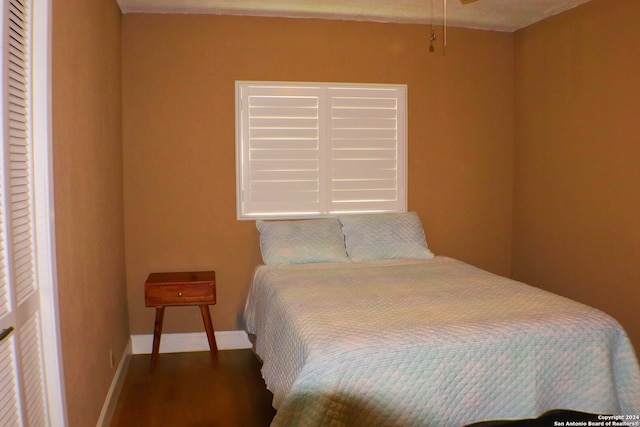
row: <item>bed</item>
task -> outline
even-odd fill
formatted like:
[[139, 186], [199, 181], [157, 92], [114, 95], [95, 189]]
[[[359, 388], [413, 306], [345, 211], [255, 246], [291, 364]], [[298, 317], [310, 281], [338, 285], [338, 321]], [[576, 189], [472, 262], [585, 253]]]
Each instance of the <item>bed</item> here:
[[461, 426], [484, 420], [532, 418], [555, 408], [603, 414], [640, 414], [640, 371], [631, 343], [618, 322], [603, 312], [548, 292], [485, 271], [452, 258], [434, 255], [428, 248], [419, 218], [413, 213], [397, 214], [358, 215], [320, 220], [258, 222], [264, 264], [256, 269], [245, 307], [246, 331], [255, 337], [255, 352], [263, 360], [262, 375], [273, 394], [274, 426]]

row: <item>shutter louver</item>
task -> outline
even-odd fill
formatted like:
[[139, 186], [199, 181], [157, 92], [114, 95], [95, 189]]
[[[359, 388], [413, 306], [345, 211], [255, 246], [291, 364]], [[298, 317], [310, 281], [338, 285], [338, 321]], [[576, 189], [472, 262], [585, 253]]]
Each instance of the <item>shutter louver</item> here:
[[243, 111], [246, 115], [244, 132], [247, 142], [243, 154], [248, 165], [243, 197], [245, 212], [263, 212], [284, 211], [295, 213], [318, 213], [320, 200], [319, 177], [321, 154], [319, 149], [320, 129], [320, 101], [317, 88], [309, 88], [287, 87], [284, 91], [280, 89], [248, 87], [245, 99], [246, 105]]
[[35, 289], [34, 271], [31, 187], [30, 178], [31, 174], [29, 106], [29, 54], [28, 23], [24, 21], [28, 18], [27, 2], [11, 1], [9, 11], [8, 64], [7, 75], [8, 89], [7, 93], [8, 115], [6, 119], [8, 130], [8, 147], [9, 153], [8, 174], [9, 212], [10, 223], [9, 236], [12, 249], [11, 254], [13, 267], [12, 272], [13, 283], [16, 291], [16, 300], [18, 304], [25, 300]]
[[402, 93], [397, 89], [347, 88], [329, 88], [330, 114], [329, 139], [331, 158], [330, 165], [331, 187], [331, 213], [347, 212], [400, 211], [404, 209], [401, 191], [403, 186], [401, 172], [403, 167], [399, 163], [402, 157], [398, 141], [404, 118]]

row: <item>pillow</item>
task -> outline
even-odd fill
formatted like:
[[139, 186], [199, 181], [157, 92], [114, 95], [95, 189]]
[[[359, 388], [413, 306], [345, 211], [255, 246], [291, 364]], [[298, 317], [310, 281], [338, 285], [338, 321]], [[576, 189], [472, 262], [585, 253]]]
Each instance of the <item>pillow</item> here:
[[346, 252], [341, 226], [337, 218], [318, 219], [293, 221], [269, 221], [257, 220], [256, 225], [260, 233], [260, 244], [263, 262], [269, 265], [277, 265], [332, 262], [349, 262]]
[[433, 258], [434, 254], [428, 249], [421, 221], [415, 211], [405, 213], [363, 214], [339, 216], [339, 220], [342, 224], [347, 253], [351, 260], [360, 262], [377, 260], [406, 258], [423, 259]]

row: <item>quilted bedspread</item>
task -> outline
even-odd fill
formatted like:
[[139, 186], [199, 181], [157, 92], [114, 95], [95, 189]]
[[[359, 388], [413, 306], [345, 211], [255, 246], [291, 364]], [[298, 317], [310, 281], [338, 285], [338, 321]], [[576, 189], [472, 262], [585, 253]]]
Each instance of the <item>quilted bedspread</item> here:
[[535, 417], [548, 410], [559, 408], [606, 414], [640, 414], [640, 369], [630, 341], [617, 321], [598, 310], [542, 290], [485, 271], [448, 257], [437, 257], [431, 260], [417, 260], [288, 266], [262, 266], [257, 269], [245, 309], [247, 331], [256, 335], [256, 351], [263, 360], [262, 375], [274, 396], [273, 404], [277, 411], [272, 426], [460, 426], [480, 420]]

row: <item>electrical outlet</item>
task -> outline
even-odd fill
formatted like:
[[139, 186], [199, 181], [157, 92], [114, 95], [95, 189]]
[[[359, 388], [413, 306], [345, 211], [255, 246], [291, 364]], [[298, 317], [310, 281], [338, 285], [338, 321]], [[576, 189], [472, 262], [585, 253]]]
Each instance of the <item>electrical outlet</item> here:
[[115, 367], [115, 361], [113, 351], [111, 347], [109, 350], [109, 354], [110, 366], [112, 369]]

